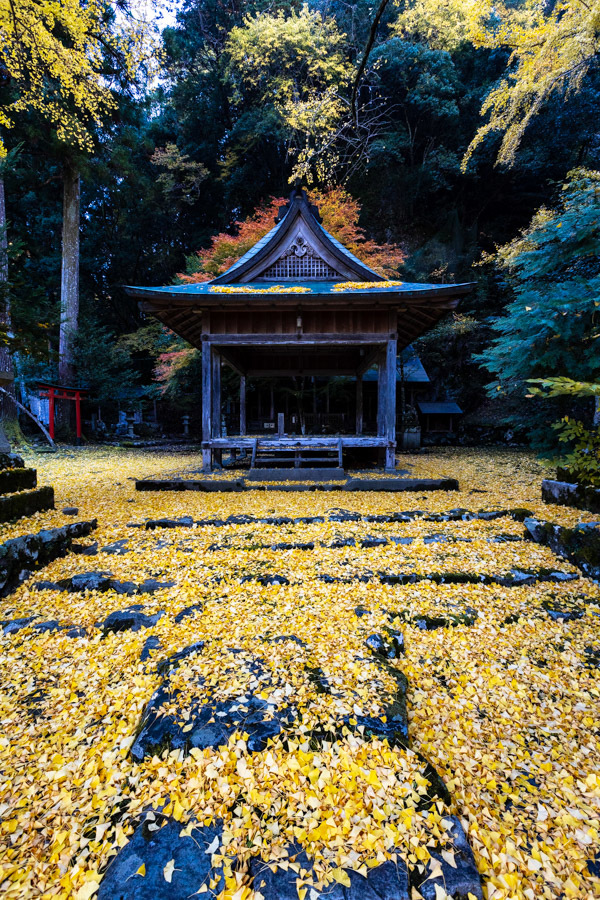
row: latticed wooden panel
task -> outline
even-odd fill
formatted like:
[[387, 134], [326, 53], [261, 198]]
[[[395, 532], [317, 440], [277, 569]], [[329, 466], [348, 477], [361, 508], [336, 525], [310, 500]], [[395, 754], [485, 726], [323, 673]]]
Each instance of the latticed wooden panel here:
[[339, 280], [341, 275], [323, 260], [316, 256], [307, 254], [303, 256], [291, 255], [285, 255], [278, 260], [263, 273], [261, 277], [266, 280], [272, 281], [285, 280]]

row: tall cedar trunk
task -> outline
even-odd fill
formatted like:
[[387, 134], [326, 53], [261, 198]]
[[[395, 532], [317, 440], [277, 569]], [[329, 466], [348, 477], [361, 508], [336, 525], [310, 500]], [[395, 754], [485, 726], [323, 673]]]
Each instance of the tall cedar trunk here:
[[[58, 376], [60, 385], [73, 385], [75, 377], [74, 366], [74, 344], [77, 332], [79, 315], [79, 240], [80, 218], [80, 174], [77, 166], [71, 162], [65, 165], [63, 175], [63, 203], [61, 297]], [[62, 428], [68, 428], [70, 424], [71, 403], [62, 401], [57, 404], [56, 411], [57, 423]]]
[[71, 385], [74, 381], [74, 343], [78, 327], [79, 309], [79, 241], [80, 219], [80, 175], [77, 165], [68, 162], [64, 169], [63, 219], [62, 238], [61, 303], [59, 350], [59, 382], [64, 385]]
[[[7, 333], [11, 332], [11, 317], [10, 300], [8, 290], [8, 247], [4, 179], [0, 174], [0, 330]], [[0, 398], [0, 418], [5, 421], [13, 421], [17, 419], [16, 405], [4, 394]], [[0, 372], [13, 372], [13, 366], [8, 348], [2, 340], [0, 344]], [[13, 384], [6, 384], [5, 389], [11, 396], [15, 397], [15, 388]]]

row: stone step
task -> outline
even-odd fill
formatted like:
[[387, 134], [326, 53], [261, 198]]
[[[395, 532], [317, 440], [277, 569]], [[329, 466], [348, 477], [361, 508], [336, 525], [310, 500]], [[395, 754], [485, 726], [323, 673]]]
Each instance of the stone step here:
[[0, 452], [0, 470], [19, 468], [24, 468], [24, 459], [17, 454]]
[[71, 523], [57, 528], [46, 529], [34, 534], [29, 534], [9, 540], [0, 545], [0, 597], [7, 597], [32, 571], [36, 571], [55, 559], [64, 556], [72, 549], [74, 540], [90, 535], [97, 526], [96, 520]]
[[333, 467], [307, 468], [258, 468], [250, 470], [247, 476], [247, 481], [331, 481], [345, 480], [347, 476], [343, 468]]
[[54, 508], [54, 489], [50, 486], [45, 486], [37, 489], [15, 493], [0, 497], [0, 523], [8, 522], [25, 516], [29, 516], [39, 512]]
[[17, 467], [19, 468], [8, 468], [0, 471], [0, 495], [3, 495], [36, 488], [37, 484], [37, 473], [35, 469]]

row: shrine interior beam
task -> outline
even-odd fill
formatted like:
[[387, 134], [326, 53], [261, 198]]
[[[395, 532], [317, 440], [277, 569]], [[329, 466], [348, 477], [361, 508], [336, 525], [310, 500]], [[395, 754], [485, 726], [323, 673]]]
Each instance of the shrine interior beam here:
[[220, 354], [225, 363], [238, 374], [242, 377], [246, 374], [244, 368], [239, 362], [234, 354], [230, 352], [225, 352], [219, 347]]
[[382, 346], [379, 345], [366, 355], [356, 371], [356, 375], [364, 375], [365, 372], [377, 363], [378, 358], [381, 354]]

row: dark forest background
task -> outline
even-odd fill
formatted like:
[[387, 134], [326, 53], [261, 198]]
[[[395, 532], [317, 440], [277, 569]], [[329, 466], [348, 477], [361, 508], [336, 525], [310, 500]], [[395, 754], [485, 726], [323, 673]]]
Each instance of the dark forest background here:
[[[470, 416], [530, 425], [523, 376], [562, 375], [592, 381], [600, 365], [588, 347], [585, 365], [552, 363], [542, 370], [517, 373], [518, 391], [505, 390], [490, 413], [489, 385], [500, 376], [480, 354], [503, 338], [496, 324], [530, 283], [531, 272], [516, 273], [497, 251], [534, 223], [542, 207], [572, 218], [575, 231], [582, 204], [598, 209], [598, 184], [593, 173], [600, 168], [600, 71], [593, 64], [577, 91], [554, 91], [528, 124], [514, 160], [497, 163], [501, 134], [486, 135], [464, 165], [465, 154], [482, 123], [480, 111], [487, 95], [506, 73], [511, 48], [477, 46], [459, 30], [436, 31], [426, 17], [410, 16], [414, 2], [385, 6], [356, 100], [362, 112], [359, 127], [350, 135], [347, 126], [312, 135], [297, 107], [298, 93], [317, 83], [349, 98], [352, 73], [364, 53], [375, 11], [368, 1], [319, 0], [305, 7], [293, 2], [237, 2], [233, 0], [184, 0], [174, 26], [163, 31], [161, 75], [151, 83], [115, 89], [116, 106], [93, 134], [94, 152], [80, 152], [59, 142], [50, 125], [32, 112], [22, 114], [7, 136], [8, 158], [5, 169], [13, 343], [18, 379], [27, 388], [39, 377], [57, 378], [64, 168], [74, 159], [81, 173], [80, 315], [76, 351], [77, 382], [89, 385], [93, 401], [127, 410], [160, 401], [170, 422], [200, 401], [191, 368], [179, 394], [155, 379], [155, 369], [177, 355], [172, 336], [142, 316], [122, 285], [170, 284], [218, 233], [236, 233], [236, 225], [271, 198], [288, 195], [292, 176], [300, 173], [309, 189], [342, 185], [360, 205], [360, 227], [375, 242], [401, 245], [404, 257], [395, 277], [416, 281], [478, 281], [477, 290], [462, 304], [459, 313], [419, 343], [418, 350], [441, 398], [454, 398]], [[315, 14], [331, 23], [315, 37], [285, 31], [285, 22]], [[247, 16], [269, 16], [278, 46], [277, 55], [249, 29]], [[586, 226], [594, 247], [587, 253], [595, 261], [585, 277], [598, 279], [598, 235], [592, 219]], [[550, 236], [542, 251], [554, 259]], [[288, 114], [282, 113], [281, 96], [289, 98]], [[563, 186], [571, 185], [571, 209]], [[545, 273], [550, 282], [560, 280], [555, 272]], [[583, 304], [594, 302], [584, 290]]]

